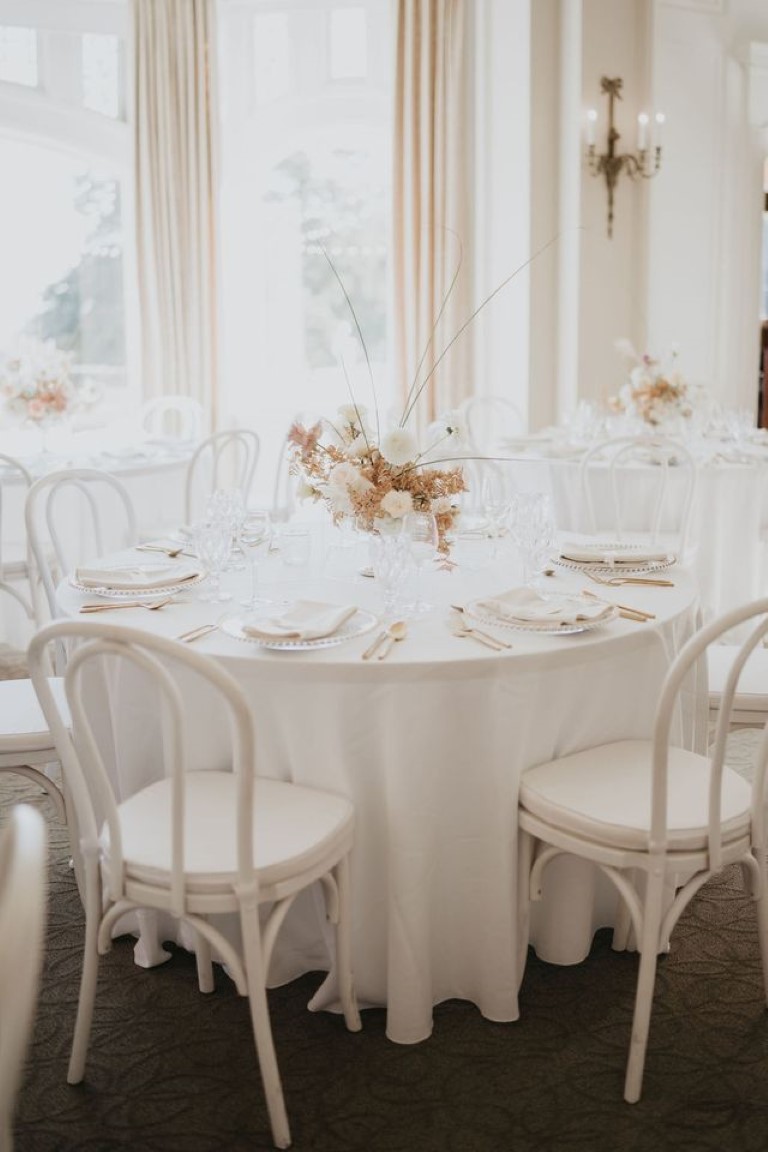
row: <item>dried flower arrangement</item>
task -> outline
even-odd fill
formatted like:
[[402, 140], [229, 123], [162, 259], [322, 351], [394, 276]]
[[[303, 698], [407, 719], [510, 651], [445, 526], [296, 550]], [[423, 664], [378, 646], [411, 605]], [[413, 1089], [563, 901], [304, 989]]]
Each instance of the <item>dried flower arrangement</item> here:
[[0, 369], [0, 393], [5, 399], [7, 410], [37, 424], [45, 424], [61, 417], [73, 408], [77, 401], [77, 390], [71, 378], [71, 357], [57, 348], [52, 341], [40, 342], [26, 339], [20, 343], [18, 352], [6, 358]]
[[667, 368], [647, 353], [639, 355], [628, 340], [616, 341], [616, 349], [633, 365], [628, 379], [617, 396], [610, 401], [611, 407], [615, 410], [639, 417], [646, 423], [654, 427], [658, 427], [668, 422], [671, 417], [690, 418], [694, 410], [688, 384], [675, 368], [677, 350], [673, 348]]

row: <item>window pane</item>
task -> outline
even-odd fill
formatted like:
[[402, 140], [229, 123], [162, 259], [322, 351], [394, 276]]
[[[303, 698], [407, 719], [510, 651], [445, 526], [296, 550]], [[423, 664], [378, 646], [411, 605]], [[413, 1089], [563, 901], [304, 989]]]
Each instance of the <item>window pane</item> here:
[[38, 82], [37, 37], [34, 29], [0, 26], [0, 80], [35, 87]]
[[112, 174], [90, 170], [83, 161], [45, 147], [0, 138], [0, 170], [14, 173], [14, 179], [0, 182], [0, 248], [5, 254], [0, 271], [0, 351], [9, 352], [17, 338], [24, 335], [53, 340], [58, 348], [72, 353], [76, 375], [86, 375], [106, 384], [125, 383], [125, 346], [122, 225], [119, 182]]
[[115, 35], [84, 34], [82, 38], [82, 79], [83, 103], [86, 108], [113, 118], [118, 118], [120, 111], [120, 99], [119, 40]]
[[[333, 16], [353, 16], [352, 26], [362, 30], [350, 68], [366, 61], [364, 28], [373, 15], [386, 33], [390, 0], [371, 0], [346, 10], [328, 0], [292, 4], [287, 13], [281, 0], [263, 0], [251, 10], [252, 37], [244, 36], [242, 5], [220, 4], [223, 99], [227, 114], [223, 125], [222, 250], [222, 376], [227, 390], [223, 411], [260, 431], [263, 446], [257, 484], [264, 485], [257, 498], [269, 501], [279, 445], [296, 413], [333, 415], [339, 405], [348, 402], [348, 380], [359, 403], [374, 407], [367, 359], [371, 365], [379, 411], [383, 420], [390, 407], [388, 304], [391, 114], [389, 47], [386, 34], [370, 39], [368, 65], [363, 76], [332, 85], [323, 49], [331, 49]], [[254, 61], [271, 43], [273, 65], [269, 108], [238, 99], [258, 70]]]
[[335, 80], [363, 78], [367, 71], [367, 41], [366, 12], [361, 8], [336, 8], [330, 12], [330, 76]]

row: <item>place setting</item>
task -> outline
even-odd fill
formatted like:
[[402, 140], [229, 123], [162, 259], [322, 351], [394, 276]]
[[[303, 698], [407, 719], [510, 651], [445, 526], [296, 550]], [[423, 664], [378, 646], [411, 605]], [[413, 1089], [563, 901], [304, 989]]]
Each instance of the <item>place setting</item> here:
[[262, 604], [244, 613], [235, 613], [224, 616], [219, 622], [218, 628], [228, 636], [265, 648], [278, 651], [304, 651], [335, 646], [372, 631], [378, 622], [378, 616], [354, 605], [337, 605], [315, 600], [297, 600], [288, 604]]
[[[662, 546], [616, 541], [586, 543], [566, 541], [558, 549], [551, 561], [561, 567], [599, 576], [625, 578], [646, 576], [652, 579], [642, 579], [642, 583], [660, 583], [652, 576], [673, 566], [678, 557]], [[639, 582], [632, 578], [632, 583]]]
[[185, 590], [201, 583], [207, 576], [206, 570], [198, 563], [169, 561], [143, 564], [101, 564], [97, 562], [76, 568], [69, 578], [70, 585], [77, 591], [90, 594], [104, 600], [104, 603], [80, 605], [79, 612], [86, 613], [121, 608], [141, 607], [156, 610], [164, 606]]

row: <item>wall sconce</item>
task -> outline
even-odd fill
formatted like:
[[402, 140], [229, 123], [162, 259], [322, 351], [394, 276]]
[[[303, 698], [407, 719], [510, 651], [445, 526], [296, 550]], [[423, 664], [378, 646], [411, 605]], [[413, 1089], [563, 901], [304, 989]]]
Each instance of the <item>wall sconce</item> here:
[[587, 112], [587, 157], [590, 173], [595, 176], [605, 176], [608, 196], [608, 236], [612, 237], [614, 210], [614, 192], [619, 176], [623, 171], [632, 179], [650, 179], [658, 173], [661, 165], [661, 134], [665, 119], [664, 113], [657, 113], [654, 120], [656, 125], [654, 147], [649, 150], [649, 115], [641, 111], [638, 118], [637, 153], [617, 154], [617, 146], [620, 136], [614, 125], [614, 101], [621, 98], [622, 79], [601, 77], [601, 91], [608, 96], [608, 128], [606, 150], [600, 154], [596, 153], [595, 136], [598, 114], [594, 108]]

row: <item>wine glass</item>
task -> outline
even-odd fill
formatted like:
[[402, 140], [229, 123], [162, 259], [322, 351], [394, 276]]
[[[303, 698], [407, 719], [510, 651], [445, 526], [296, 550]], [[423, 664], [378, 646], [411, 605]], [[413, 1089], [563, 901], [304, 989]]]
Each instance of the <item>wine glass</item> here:
[[422, 578], [422, 568], [435, 557], [439, 541], [437, 522], [434, 515], [428, 512], [416, 511], [407, 514], [403, 519], [403, 531], [408, 541], [410, 554], [416, 567], [416, 601], [412, 610], [416, 613], [422, 613], [430, 610], [432, 606], [422, 600], [421, 594]]
[[514, 495], [511, 502], [510, 525], [512, 539], [519, 549], [523, 572], [523, 584], [535, 587], [535, 577], [537, 570], [547, 563], [550, 549], [554, 541], [555, 529], [551, 500], [548, 494], [543, 492], [523, 492]]
[[194, 542], [197, 555], [208, 572], [210, 591], [200, 593], [198, 599], [207, 601], [224, 602], [231, 599], [231, 594], [223, 591], [221, 584], [221, 574], [227, 564], [231, 547], [231, 533], [228, 525], [218, 520], [209, 520], [196, 525], [194, 531]]
[[261, 604], [270, 603], [269, 599], [258, 596], [258, 570], [259, 556], [267, 551], [272, 538], [272, 525], [269, 510], [246, 510], [239, 526], [239, 542], [249, 561], [250, 573], [250, 595], [239, 602], [248, 608], [253, 609]]

